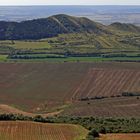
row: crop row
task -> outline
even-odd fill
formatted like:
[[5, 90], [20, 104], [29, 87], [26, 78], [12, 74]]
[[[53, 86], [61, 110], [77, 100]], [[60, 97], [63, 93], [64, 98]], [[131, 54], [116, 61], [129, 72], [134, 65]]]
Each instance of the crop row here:
[[99, 69], [95, 68], [97, 69], [91, 69], [86, 75], [83, 80], [80, 84], [75, 90], [73, 94], [73, 99], [82, 99], [86, 98], [91, 99], [95, 97], [108, 97], [121, 96], [123, 92], [139, 92], [140, 90], [140, 84], [139, 86], [140, 78], [140, 71], [136, 70], [124, 69]]
[[40, 140], [71, 140], [78, 136], [81, 133], [77, 131], [77, 126], [72, 125], [63, 125], [43, 124], [27, 122], [13, 122], [9, 121], [11, 122], [0, 122], [0, 139], [5, 140]]

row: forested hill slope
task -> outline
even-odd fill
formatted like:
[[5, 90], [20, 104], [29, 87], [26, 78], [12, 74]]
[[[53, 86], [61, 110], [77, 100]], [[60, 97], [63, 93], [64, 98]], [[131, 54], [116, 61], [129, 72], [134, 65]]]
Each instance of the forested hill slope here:
[[56, 15], [46, 18], [31, 20], [20, 22], [9, 22], [1, 21], [0, 24], [0, 39], [13, 39], [17, 40], [22, 39], [39, 39], [44, 38], [57, 36], [58, 34], [67, 33], [78, 33], [85, 32], [98, 34], [109, 33], [109, 32], [105, 26], [83, 17], [79, 18], [80, 17], [74, 17], [62, 14], [58, 15]]
[[132, 24], [129, 24], [116, 22], [114, 23], [113, 23], [110, 25], [108, 27], [113, 29], [127, 32], [140, 33], [140, 27], [136, 26]]
[[46, 18], [37, 19], [19, 22], [12, 22], [0, 21], [0, 40], [15, 39], [13, 40], [32, 39], [39, 39], [57, 36], [58, 34], [71, 33], [81, 33], [85, 32], [90, 33], [94, 33], [95, 35], [106, 34], [110, 35], [112, 34], [110, 30], [110, 27], [112, 30], [112, 28], [116, 30], [120, 30], [132, 32], [140, 32], [140, 28], [130, 24], [127, 24], [115, 23], [109, 26], [106, 26], [99, 23], [93, 21], [87, 18], [83, 17], [75, 17], [62, 14], [58, 15], [56, 15]]

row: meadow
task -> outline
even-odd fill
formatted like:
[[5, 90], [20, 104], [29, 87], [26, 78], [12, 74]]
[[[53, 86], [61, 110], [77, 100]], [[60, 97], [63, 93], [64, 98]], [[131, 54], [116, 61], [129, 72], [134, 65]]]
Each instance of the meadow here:
[[8, 61], [13, 62], [18, 61], [18, 62], [22, 61], [27, 62], [45, 61], [50, 62], [78, 62], [76, 61], [83, 62], [92, 62], [113, 61], [126, 61], [124, 62], [131, 61], [135, 62], [133, 61], [139, 62], [140, 60], [139, 40], [140, 38], [138, 33], [124, 32], [123, 31], [117, 32], [111, 29], [109, 30], [112, 30], [113, 34], [112, 36], [108, 35], [98, 35], [86, 33], [81, 33], [63, 34], [59, 35], [56, 37], [37, 40], [1, 40], [0, 43], [0, 54], [5, 56], [7, 54], [7, 58], [0, 60], [3, 61]]
[[8, 61], [7, 60], [8, 55], [0, 55], [0, 62]]
[[16, 41], [5, 40], [1, 40], [0, 43], [1, 46], [7, 46], [17, 49], [35, 49], [50, 48], [51, 47], [47, 42], [46, 40], [46, 42], [42, 41], [29, 40], [28, 42], [28, 40]]

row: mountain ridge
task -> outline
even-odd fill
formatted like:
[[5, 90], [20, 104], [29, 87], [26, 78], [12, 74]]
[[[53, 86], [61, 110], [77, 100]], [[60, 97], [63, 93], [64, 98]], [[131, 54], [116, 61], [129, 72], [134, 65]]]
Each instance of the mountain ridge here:
[[140, 28], [136, 26], [127, 24], [122, 24], [120, 23], [118, 27], [117, 27], [115, 23], [110, 25], [111, 26], [106, 26], [97, 22], [95, 22], [85, 17], [75, 17], [63, 14], [57, 14], [59, 15], [54, 15], [47, 18], [42, 18], [38, 19], [30, 20], [19, 22], [12, 22], [0, 21], [0, 40], [15, 40], [34, 39], [40, 39], [45, 38], [54, 37], [60, 34], [71, 33], [81, 33], [85, 32], [89, 33], [93, 33], [97, 35], [104, 34], [112, 34], [110, 27], [116, 30], [120, 30], [120, 29], [125, 27], [126, 26], [132, 32], [140, 32]]
[[133, 32], [140, 33], [140, 27], [138, 26], [136, 26], [132, 24], [126, 23], [122, 23], [116, 22], [111, 24], [110, 23], [109, 27], [115, 29], [115, 30], [119, 30], [129, 32]]

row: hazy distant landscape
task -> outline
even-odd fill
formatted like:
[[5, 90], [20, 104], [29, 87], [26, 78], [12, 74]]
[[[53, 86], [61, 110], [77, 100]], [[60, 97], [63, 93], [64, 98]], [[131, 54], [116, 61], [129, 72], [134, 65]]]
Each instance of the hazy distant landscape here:
[[104, 24], [109, 24], [115, 22], [132, 23], [136, 25], [140, 25], [140, 6], [11, 6], [13, 7], [8, 6], [2, 7], [4, 6], [0, 6], [0, 20], [20, 21], [37, 18], [46, 17], [57, 14], [61, 14], [63, 13], [75, 16], [82, 16], [87, 17], [98, 22], [100, 22]]

